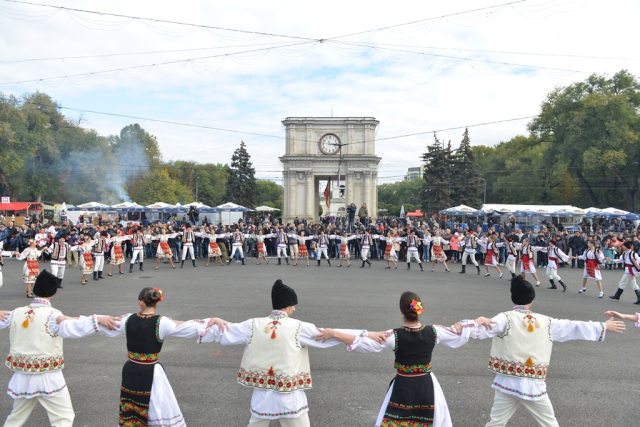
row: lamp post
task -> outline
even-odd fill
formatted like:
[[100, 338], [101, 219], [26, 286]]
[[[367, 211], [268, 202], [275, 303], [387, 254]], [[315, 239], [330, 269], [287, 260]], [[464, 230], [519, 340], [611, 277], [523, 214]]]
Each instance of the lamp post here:
[[483, 204], [486, 204], [486, 180], [484, 178], [480, 178], [483, 182], [484, 180], [484, 193]]
[[196, 189], [195, 200], [197, 203], [198, 199], [198, 182], [199, 178], [197, 175], [196, 180]]

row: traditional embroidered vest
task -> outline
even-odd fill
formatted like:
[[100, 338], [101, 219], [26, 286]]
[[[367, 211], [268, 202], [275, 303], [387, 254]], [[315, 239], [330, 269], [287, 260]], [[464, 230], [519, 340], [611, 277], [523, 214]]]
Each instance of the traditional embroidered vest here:
[[55, 260], [59, 260], [61, 256], [63, 260], [64, 259], [69, 250], [69, 247], [67, 243], [64, 243], [64, 249], [62, 254], [60, 254], [60, 246], [59, 242], [54, 244], [54, 249], [51, 255], [51, 259]]
[[182, 242], [185, 243], [192, 243], [195, 241], [195, 237], [192, 231], [185, 231], [182, 236]]
[[467, 249], [471, 249], [471, 248], [475, 249], [476, 247], [476, 241], [474, 237], [472, 236], [468, 236], [465, 240], [465, 248]]
[[397, 373], [405, 376], [425, 374], [431, 372], [431, 360], [433, 348], [435, 347], [437, 335], [434, 326], [424, 325], [417, 328], [412, 328], [404, 327], [394, 330], [395, 340], [395, 358], [394, 367], [397, 371]]
[[[11, 344], [10, 351], [5, 364], [11, 370], [28, 374], [36, 374], [63, 369], [64, 365], [63, 346], [63, 339], [51, 333], [49, 329], [49, 320], [54, 312], [59, 312], [49, 305], [34, 305], [18, 308], [13, 311], [10, 326], [10, 340]], [[28, 327], [24, 328], [25, 321], [28, 322]]]
[[636, 255], [633, 251], [628, 251], [623, 254], [623, 257], [625, 265], [625, 269], [627, 273], [633, 276], [638, 276], [640, 273], [640, 266], [637, 260]]
[[407, 243], [409, 248], [417, 248], [417, 240], [415, 236], [409, 236], [407, 239]]
[[551, 318], [544, 315], [524, 310], [514, 310], [505, 313], [507, 320], [507, 328], [503, 335], [493, 338], [492, 348], [490, 353], [489, 370], [500, 374], [519, 377], [545, 380], [552, 351]]
[[370, 241], [372, 240], [370, 235], [369, 234], [365, 234], [364, 236], [363, 234], [361, 241], [361, 246], [369, 248], [372, 242]]
[[159, 327], [161, 319], [160, 315], [136, 314], [132, 314], [127, 320], [125, 328], [127, 341], [128, 359], [134, 362], [144, 364], [152, 364], [158, 362], [159, 356], [162, 348], [163, 342], [159, 337]]
[[138, 235], [136, 234], [133, 239], [135, 247], [139, 248], [144, 246], [146, 242], [144, 235]]
[[99, 238], [96, 245], [94, 246], [93, 253], [96, 254], [103, 254], [105, 249], [105, 245], [103, 239], [101, 238]]
[[318, 243], [320, 247], [325, 247], [327, 246], [326, 239], [325, 235], [320, 234], [318, 238]]
[[273, 312], [269, 317], [252, 319], [250, 338], [244, 352], [237, 381], [243, 385], [265, 390], [272, 390], [283, 393], [312, 388], [308, 351], [307, 347], [300, 345], [299, 334], [302, 322], [290, 318], [279, 312]]

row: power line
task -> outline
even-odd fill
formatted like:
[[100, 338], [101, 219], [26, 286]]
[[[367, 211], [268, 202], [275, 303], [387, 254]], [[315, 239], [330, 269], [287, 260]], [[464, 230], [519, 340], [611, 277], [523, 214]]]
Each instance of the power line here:
[[264, 36], [279, 37], [311, 41], [318, 41], [315, 39], [304, 37], [286, 35], [264, 32], [244, 30], [206, 25], [189, 23], [174, 21], [140, 17], [102, 12], [58, 6], [15, 0], [4, 0], [12, 3], [25, 4], [33, 6], [37, 6], [62, 10], [69, 12], [75, 12], [91, 14], [102, 16], [110, 16], [140, 21], [147, 21], [165, 24], [169, 24], [185, 26], [198, 28], [218, 30], [248, 34], [252, 34]]

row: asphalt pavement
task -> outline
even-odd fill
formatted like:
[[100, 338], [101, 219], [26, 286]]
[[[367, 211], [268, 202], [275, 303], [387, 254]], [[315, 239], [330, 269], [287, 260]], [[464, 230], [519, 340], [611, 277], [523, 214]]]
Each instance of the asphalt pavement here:
[[[397, 269], [385, 270], [386, 262], [373, 261], [373, 267], [360, 269], [357, 260], [352, 260], [352, 267], [337, 268], [334, 260], [330, 269], [324, 260], [320, 268], [312, 260], [310, 268], [302, 262], [297, 266], [278, 265], [272, 258], [269, 265], [257, 265], [250, 259], [245, 267], [235, 263], [223, 267], [212, 262], [207, 269], [203, 260], [197, 260], [197, 269], [186, 262], [183, 269], [145, 262], [145, 272], [128, 273], [128, 263], [124, 265], [124, 274], [80, 285], [81, 272], [75, 268], [67, 268], [62, 288], [51, 302], [66, 315], [110, 314], [115, 316], [137, 311], [137, 295], [144, 286], [159, 286], [166, 295], [156, 312], [180, 320], [216, 316], [235, 322], [268, 315], [271, 309], [270, 288], [277, 278], [296, 290], [299, 301], [294, 317], [321, 327], [362, 328], [381, 331], [403, 325], [397, 302], [402, 291], [410, 290], [420, 294], [426, 311], [422, 318], [423, 323], [449, 325], [461, 319], [493, 315], [512, 308], [507, 277], [500, 280], [494, 270], [489, 278], [476, 275], [474, 267], [459, 275], [460, 265], [450, 264], [451, 274], [438, 264], [434, 273], [428, 263], [422, 273], [415, 263], [409, 272], [403, 262]], [[560, 426], [639, 426], [640, 375], [636, 369], [639, 333], [629, 321], [625, 334], [607, 334], [604, 343], [576, 341], [555, 344], [547, 379], [548, 389]], [[243, 347], [196, 343], [195, 339], [166, 338], [160, 358], [189, 426], [247, 426], [251, 390], [235, 383]], [[393, 373], [393, 351], [374, 354], [347, 353], [343, 345], [329, 349], [309, 349], [314, 388], [308, 392], [311, 426], [373, 426]], [[65, 376], [76, 414], [75, 426], [117, 426], [121, 370], [126, 358], [125, 337], [109, 338], [94, 334], [86, 338], [65, 341]], [[454, 426], [481, 427], [488, 421], [494, 393], [490, 387], [494, 375], [487, 370], [491, 341], [474, 341], [458, 349], [435, 347], [432, 366], [445, 394]], [[636, 310], [634, 293], [626, 290], [619, 303], [606, 297], [614, 293], [622, 271], [604, 271], [605, 299], [599, 299], [596, 284], [590, 281], [586, 294], [577, 294], [582, 280], [582, 269], [562, 268], [559, 273], [570, 290], [548, 290], [543, 270], [533, 310], [553, 317], [605, 321], [604, 311], [611, 309], [632, 314]], [[9, 310], [29, 304], [21, 277], [23, 262], [5, 258], [4, 285], [0, 290], [0, 309]], [[526, 409], [520, 408], [508, 425], [524, 427], [536, 425]], [[45, 411], [39, 406], [31, 416], [28, 426], [49, 426]], [[0, 421], [10, 412], [13, 400], [3, 393], [0, 397]], [[0, 351], [9, 352], [9, 329], [0, 332]], [[13, 372], [6, 368], [0, 369], [0, 384], [7, 384]]]

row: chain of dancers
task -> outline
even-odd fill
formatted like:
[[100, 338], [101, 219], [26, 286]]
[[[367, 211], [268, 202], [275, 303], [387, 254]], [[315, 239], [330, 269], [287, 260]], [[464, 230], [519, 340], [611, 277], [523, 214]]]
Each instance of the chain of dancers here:
[[59, 288], [59, 277], [43, 269], [37, 276], [32, 289], [35, 296], [28, 305], [0, 313], [0, 329], [10, 328], [10, 350], [5, 364], [13, 373], [7, 391], [14, 400], [13, 409], [5, 421], [4, 427], [23, 427], [38, 402], [47, 412], [52, 427], [71, 427], [76, 416], [62, 370], [66, 366], [62, 341], [97, 334], [107, 337], [126, 336], [127, 359], [121, 371], [119, 426], [186, 426], [185, 418], [167, 377], [173, 374], [159, 363], [164, 341], [170, 337], [192, 339], [195, 345], [244, 345], [244, 351], [237, 373], [228, 372], [230, 380], [254, 390], [246, 416], [249, 427], [267, 427], [272, 420], [279, 420], [282, 426], [308, 427], [312, 424], [306, 392], [314, 386], [308, 347], [327, 349], [342, 344], [347, 352], [372, 353], [393, 351], [394, 378], [382, 399], [375, 426], [451, 427], [452, 423], [445, 396], [435, 376], [432, 355], [438, 345], [459, 349], [471, 340], [493, 339], [487, 367], [495, 376], [493, 383], [494, 399], [487, 427], [505, 426], [520, 405], [526, 408], [539, 426], [558, 426], [545, 382], [554, 344], [572, 340], [603, 342], [609, 332], [623, 333], [625, 324], [615, 318], [631, 321], [640, 327], [640, 315], [607, 311], [607, 321], [576, 321], [556, 319], [532, 310], [536, 294], [535, 287], [518, 274], [510, 283], [510, 296], [514, 306], [490, 318], [464, 319], [450, 326], [424, 323], [425, 309], [419, 295], [413, 292], [402, 292], [398, 306], [403, 323], [375, 333], [362, 329], [320, 328], [293, 318], [299, 301], [294, 289], [277, 280], [271, 288], [271, 303], [260, 316], [232, 323], [215, 317], [180, 322], [159, 314], [158, 309], [166, 297], [160, 288], [146, 287], [140, 291], [133, 313], [117, 316], [86, 314], [75, 317], [65, 316], [51, 304]]

